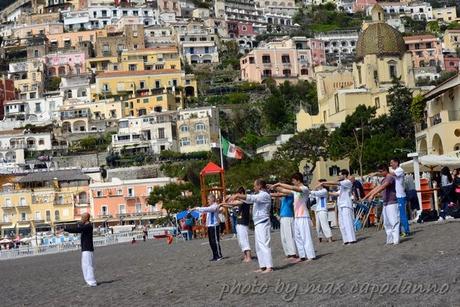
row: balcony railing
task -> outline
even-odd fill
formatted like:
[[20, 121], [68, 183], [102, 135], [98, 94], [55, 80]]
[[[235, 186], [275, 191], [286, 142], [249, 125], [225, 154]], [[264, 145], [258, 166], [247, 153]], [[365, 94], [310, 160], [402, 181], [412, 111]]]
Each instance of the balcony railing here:
[[24, 203], [20, 203], [16, 206], [19, 208], [26, 208], [31, 206], [27, 203], [25, 201]]
[[14, 209], [14, 206], [11, 204], [3, 204], [2, 207], [2, 209], [6, 210], [10, 209]]

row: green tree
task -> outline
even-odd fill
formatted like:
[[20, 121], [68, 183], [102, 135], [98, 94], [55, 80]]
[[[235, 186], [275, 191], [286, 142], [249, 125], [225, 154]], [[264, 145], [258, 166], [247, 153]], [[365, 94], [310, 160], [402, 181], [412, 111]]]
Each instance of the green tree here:
[[389, 127], [391, 128], [402, 137], [409, 138], [413, 138], [414, 134], [414, 126], [410, 111], [410, 109], [413, 99], [413, 94], [411, 90], [406, 87], [401, 83], [399, 79], [393, 79], [393, 84], [388, 93], [387, 99], [387, 103], [389, 107], [389, 114], [388, 118], [389, 122]]
[[148, 205], [154, 206], [161, 202], [163, 207], [166, 210], [168, 218], [172, 214], [185, 210], [189, 207], [193, 207], [200, 204], [200, 196], [196, 189], [194, 189], [193, 185], [189, 183], [179, 184], [171, 183], [164, 186], [156, 186], [150, 194], [148, 200]]
[[414, 123], [419, 123], [423, 120], [424, 116], [425, 105], [426, 105], [421, 94], [418, 94], [413, 98], [410, 109], [411, 116]]
[[329, 132], [325, 126], [319, 126], [321, 127], [306, 130], [296, 134], [287, 142], [280, 147], [276, 152], [275, 157], [281, 160], [288, 160], [292, 161], [297, 165], [303, 160], [312, 165], [311, 169], [314, 170], [317, 162], [321, 159], [327, 160], [329, 157], [328, 145], [329, 137]]
[[371, 124], [373, 119], [375, 118], [376, 110], [374, 107], [367, 107], [363, 105], [359, 105], [353, 114], [347, 116], [341, 126], [332, 132], [329, 145], [329, 152], [332, 159], [337, 160], [348, 158], [350, 159], [350, 164], [359, 168], [361, 176], [365, 168], [364, 157], [365, 140], [370, 137], [372, 128]]

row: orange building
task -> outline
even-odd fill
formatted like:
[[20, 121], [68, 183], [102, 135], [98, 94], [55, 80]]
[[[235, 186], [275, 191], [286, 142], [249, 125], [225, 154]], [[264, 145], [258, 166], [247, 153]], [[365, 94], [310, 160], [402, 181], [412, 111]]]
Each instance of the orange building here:
[[145, 223], [155, 219], [164, 215], [165, 213], [160, 203], [154, 206], [148, 206], [148, 199], [151, 192], [155, 186], [163, 186], [169, 183], [175, 182], [175, 179], [167, 177], [126, 180], [121, 180], [117, 178], [113, 178], [111, 182], [103, 182], [93, 183], [90, 185], [91, 201], [91, 209], [93, 217], [93, 222], [97, 225], [116, 225]]

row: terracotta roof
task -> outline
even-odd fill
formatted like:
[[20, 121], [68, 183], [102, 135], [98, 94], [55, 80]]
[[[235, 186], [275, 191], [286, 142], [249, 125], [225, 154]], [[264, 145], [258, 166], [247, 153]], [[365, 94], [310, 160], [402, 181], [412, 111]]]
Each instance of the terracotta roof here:
[[16, 135], [23, 134], [24, 130], [22, 129], [16, 129], [14, 130], [10, 130], [0, 131], [0, 135], [7, 135], [5, 136], [12, 135]]
[[175, 69], [163, 69], [161, 70], [152, 70], [130, 71], [122, 71], [104, 72], [97, 75], [98, 78], [121, 77], [129, 76], [150, 75], [168, 74], [177, 73], [181, 73], [181, 70]]

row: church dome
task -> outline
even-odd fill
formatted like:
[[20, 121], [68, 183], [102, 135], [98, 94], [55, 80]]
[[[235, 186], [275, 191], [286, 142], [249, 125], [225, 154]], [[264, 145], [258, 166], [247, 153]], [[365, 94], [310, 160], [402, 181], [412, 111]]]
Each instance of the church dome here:
[[374, 54], [378, 56], [397, 56], [402, 57], [406, 51], [406, 46], [403, 37], [399, 31], [384, 22], [377, 22], [375, 23], [371, 23], [359, 36], [357, 43], [356, 53], [357, 59], [361, 59], [365, 56]]

